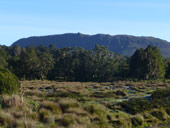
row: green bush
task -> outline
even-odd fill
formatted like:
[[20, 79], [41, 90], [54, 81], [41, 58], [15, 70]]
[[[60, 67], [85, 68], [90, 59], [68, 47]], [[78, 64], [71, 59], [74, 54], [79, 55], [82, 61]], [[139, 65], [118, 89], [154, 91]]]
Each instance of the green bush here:
[[19, 92], [19, 88], [20, 84], [18, 78], [12, 73], [7, 69], [0, 67], [0, 94], [6, 94], [13, 95], [11, 94]]
[[121, 96], [127, 96], [126, 92], [121, 90], [117, 90], [115, 93], [116, 95]]
[[157, 89], [156, 92], [155, 90], [151, 96], [152, 101], [151, 102], [153, 105], [153, 107], [158, 108], [164, 107], [167, 108], [170, 106], [170, 88], [169, 87], [167, 88], [161, 89]]
[[136, 116], [131, 118], [131, 122], [134, 127], [142, 126], [143, 125], [143, 121], [141, 117], [140, 116]]
[[35, 101], [30, 99], [29, 101], [28, 99], [28, 104], [32, 109], [34, 111], [38, 111], [38, 110], [40, 106], [40, 104], [39, 104]]
[[164, 89], [158, 89], [155, 91], [153, 93], [151, 97], [153, 99], [160, 99], [170, 96], [170, 88], [166, 88]]
[[120, 104], [123, 109], [127, 112], [134, 115], [135, 114], [143, 112], [147, 110], [151, 110], [152, 108], [152, 106], [147, 100], [143, 99], [130, 99], [129, 101], [125, 101], [121, 103]]
[[39, 118], [41, 122], [47, 123], [48, 118], [50, 115], [50, 111], [46, 109], [43, 108], [39, 110]]
[[166, 120], [166, 116], [164, 111], [157, 109], [155, 111], [154, 109], [151, 113], [151, 115], [157, 118], [162, 121], [165, 121]]
[[170, 108], [169, 107], [165, 109], [167, 114], [170, 116]]

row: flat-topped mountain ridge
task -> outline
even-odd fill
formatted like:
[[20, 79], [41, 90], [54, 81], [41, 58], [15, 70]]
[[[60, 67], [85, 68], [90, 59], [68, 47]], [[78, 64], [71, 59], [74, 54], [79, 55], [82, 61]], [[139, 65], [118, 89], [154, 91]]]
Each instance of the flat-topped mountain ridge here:
[[158, 38], [141, 36], [142, 37], [137, 36], [125, 35], [114, 35], [114, 36], [106, 34], [102, 34], [90, 35], [78, 33], [68, 33], [66, 34], [51, 35], [45, 36], [36, 36], [20, 39], [12, 44], [12, 46], [17, 45], [22, 46], [20, 47], [34, 46], [43, 45], [48, 47], [51, 43], [52, 44], [56, 45], [57, 48], [74, 47], [81, 47], [88, 50], [92, 49], [96, 46], [94, 45], [102, 45], [108, 47], [109, 50], [114, 52], [120, 54], [127, 56], [131, 56], [138, 48], [145, 48], [149, 45], [156, 46], [160, 49], [163, 56], [166, 57], [170, 57], [170, 44], [169, 42]]

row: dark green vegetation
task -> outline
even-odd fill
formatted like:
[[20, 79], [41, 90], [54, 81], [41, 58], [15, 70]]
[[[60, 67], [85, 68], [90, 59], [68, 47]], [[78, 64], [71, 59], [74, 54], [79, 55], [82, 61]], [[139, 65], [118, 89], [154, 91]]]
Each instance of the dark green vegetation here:
[[132, 76], [135, 77], [145, 79], [159, 79], [164, 78], [165, 73], [165, 69], [161, 56], [161, 54], [158, 48], [156, 47], [148, 46], [145, 50], [143, 49], [138, 49], [131, 58], [130, 64], [131, 68], [130, 66]]
[[19, 91], [20, 86], [19, 86], [20, 84], [18, 78], [12, 73], [7, 69], [0, 67], [0, 94], [10, 94], [10, 95], [14, 93], [18, 93]]
[[149, 45], [156, 46], [160, 49], [163, 56], [166, 57], [170, 57], [170, 43], [166, 41], [159, 39], [151, 37], [139, 37], [124, 35], [120, 35], [114, 36], [102, 34], [92, 35], [85, 35], [80, 33], [76, 34], [70, 34], [55, 35], [38, 37], [33, 37], [21, 39], [15, 42], [15, 43], [11, 46], [18, 45], [21, 47], [34, 46], [43, 45], [47, 47], [51, 44], [57, 45], [55, 46], [58, 48], [73, 47], [78, 46], [76, 47], [81, 47], [87, 50], [91, 50], [94, 49], [95, 45], [102, 45], [108, 47], [109, 50], [115, 53], [116, 53], [127, 56], [131, 56], [136, 50], [137, 49], [141, 48], [145, 48]]
[[156, 47], [149, 46], [145, 49], [138, 49], [132, 57], [124, 57], [120, 55], [115, 54], [109, 51], [106, 47], [97, 45], [93, 50], [87, 50], [80, 48], [75, 47], [73, 48], [69, 48], [57, 49], [53, 44], [48, 48], [41, 45], [37, 47], [30, 47], [22, 48], [18, 46], [9, 47], [1, 46], [0, 49], [1, 54], [0, 55], [0, 65], [7, 68], [17, 76], [21, 80], [25, 80], [23, 79], [29, 80], [42, 79], [62, 81], [80, 81], [84, 82], [88, 81], [101, 82], [105, 82], [117, 80], [138, 79], [164, 79], [164, 77], [169, 78], [170, 70], [170, 65], [169, 58], [163, 59], [158, 48]]
[[1, 95], [0, 100], [0, 126], [4, 127], [15, 128], [24, 128], [22, 127], [31, 128], [73, 128], [150, 128], [164, 128], [169, 126], [170, 122], [170, 111], [169, 107], [170, 103], [170, 81], [140, 81], [136, 82], [130, 81], [122, 81], [102, 83], [88, 82], [66, 82], [44, 81], [37, 81], [22, 81], [21, 84], [23, 88], [24, 96], [23, 103], [22, 100], [22, 96], [14, 95], [10, 96], [6, 95]]

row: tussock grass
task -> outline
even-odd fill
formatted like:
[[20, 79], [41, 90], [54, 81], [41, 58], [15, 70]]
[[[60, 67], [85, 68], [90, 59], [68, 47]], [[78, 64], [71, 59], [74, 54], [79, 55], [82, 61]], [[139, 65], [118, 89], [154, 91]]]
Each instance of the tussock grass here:
[[[66, 82], [44, 81], [35, 80], [33, 81], [21, 81], [25, 94], [23, 103], [21, 103], [21, 99], [19, 95], [14, 95], [10, 96], [6, 95], [0, 97], [0, 126], [10, 128], [23, 128], [25, 124], [28, 128], [91, 128], [127, 128], [138, 127], [140, 128], [152, 126], [155, 127], [162, 123], [170, 123], [170, 111], [168, 107], [164, 108], [146, 109], [142, 111], [138, 108], [144, 106], [142, 105], [138, 106], [138, 102], [135, 102], [135, 105], [129, 105], [130, 102], [125, 102], [125, 107], [134, 108], [130, 110], [135, 110], [135, 113], [131, 113], [124, 108], [120, 103], [122, 98], [136, 98], [150, 94], [151, 94], [157, 89], [162, 89], [170, 86], [170, 81], [119, 81], [102, 83], [90, 82]], [[149, 102], [141, 102], [144, 103], [148, 103], [149, 106]]]
[[42, 108], [44, 108], [50, 111], [54, 114], [61, 114], [62, 112], [62, 111], [58, 103], [56, 103], [49, 101], [43, 101], [40, 106], [40, 110]]

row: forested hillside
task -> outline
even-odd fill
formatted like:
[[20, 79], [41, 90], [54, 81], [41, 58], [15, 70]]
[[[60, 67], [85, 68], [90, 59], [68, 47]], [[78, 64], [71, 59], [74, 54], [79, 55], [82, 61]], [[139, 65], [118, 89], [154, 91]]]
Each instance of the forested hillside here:
[[12, 44], [12, 46], [17, 45], [18, 45], [21, 47], [34, 46], [43, 45], [48, 47], [51, 44], [55, 44], [57, 48], [74, 47], [81, 47], [87, 50], [91, 50], [94, 49], [95, 45], [102, 45], [108, 47], [109, 50], [113, 52], [118, 53], [122, 55], [130, 56], [139, 48], [145, 48], [149, 45], [156, 46], [160, 49], [163, 56], [166, 57], [170, 57], [170, 43], [164, 40], [158, 39], [159, 38], [147, 37], [138, 37], [126, 35], [119, 35], [113, 36], [104, 34], [90, 35], [85, 35], [80, 33], [76, 34], [69, 33], [69, 34], [54, 35], [48, 36], [34, 37], [24, 38], [17, 41]]

